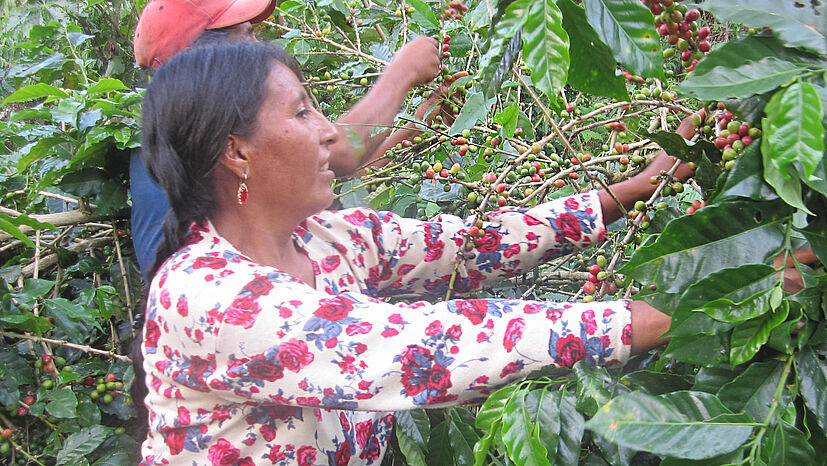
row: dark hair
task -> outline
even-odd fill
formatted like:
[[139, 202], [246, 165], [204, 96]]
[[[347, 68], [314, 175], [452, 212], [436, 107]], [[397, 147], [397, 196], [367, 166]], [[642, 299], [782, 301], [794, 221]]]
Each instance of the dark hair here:
[[164, 237], [149, 273], [153, 276], [164, 261], [182, 246], [189, 226], [194, 222], [202, 222], [212, 214], [215, 204], [213, 197], [213, 178], [220, 156], [225, 152], [229, 134], [246, 136], [255, 128], [256, 116], [265, 96], [265, 84], [274, 63], [281, 63], [289, 67], [300, 80], [304, 81], [296, 61], [283, 50], [257, 42], [225, 42], [208, 46], [194, 47], [176, 55], [156, 73], [145, 95], [143, 105], [143, 156], [150, 174], [166, 192], [171, 208], [164, 221]]
[[[162, 264], [183, 245], [190, 225], [203, 222], [212, 214], [215, 207], [214, 191], [214, 175], [221, 156], [226, 149], [229, 134], [245, 136], [255, 129], [256, 117], [265, 96], [266, 81], [275, 63], [283, 63], [304, 83], [304, 79], [295, 59], [281, 49], [253, 41], [216, 43], [191, 48], [176, 55], [156, 72], [145, 94], [142, 112], [142, 155], [150, 174], [166, 192], [171, 208], [164, 220], [163, 230], [164, 236], [149, 274], [154, 276]], [[143, 402], [146, 392], [140, 347], [141, 338], [136, 338], [132, 353], [136, 374], [133, 395], [142, 425], [146, 426]], [[136, 324], [143, 328], [143, 317]], [[137, 311], [143, 316], [146, 309], [142, 308]]]

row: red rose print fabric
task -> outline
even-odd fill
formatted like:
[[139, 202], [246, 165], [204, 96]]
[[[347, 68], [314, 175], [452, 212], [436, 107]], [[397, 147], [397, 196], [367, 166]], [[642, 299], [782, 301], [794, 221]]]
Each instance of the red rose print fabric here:
[[[256, 264], [235, 249], [208, 224], [192, 228], [189, 243], [166, 262], [152, 282], [147, 306], [143, 348], [150, 417], [149, 435], [142, 445], [143, 464], [276, 465], [380, 465], [393, 428], [390, 411], [478, 402], [498, 387], [545, 365], [570, 366], [581, 359], [590, 364], [619, 364], [628, 359], [631, 329], [627, 302], [562, 303], [493, 299], [458, 299], [434, 304], [420, 299], [409, 304], [386, 304], [380, 297], [430, 298], [443, 296], [454, 268], [453, 261], [468, 223], [447, 214], [427, 223], [365, 209], [353, 209], [337, 212], [322, 212], [306, 220], [294, 234], [295, 243], [308, 254], [317, 277], [313, 288], [274, 268]], [[534, 267], [539, 261], [580, 248], [606, 237], [597, 196], [591, 192], [526, 209], [507, 207], [489, 213], [474, 257], [461, 265], [454, 289], [466, 292], [489, 286]]]

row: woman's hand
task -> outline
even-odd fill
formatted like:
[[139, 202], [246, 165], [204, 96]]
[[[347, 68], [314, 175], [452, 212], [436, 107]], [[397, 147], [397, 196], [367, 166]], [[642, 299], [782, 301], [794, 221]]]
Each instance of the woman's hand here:
[[422, 85], [430, 82], [438, 75], [440, 68], [440, 59], [438, 43], [435, 39], [427, 37], [420, 37], [404, 45], [394, 56], [386, 71], [387, 74], [396, 73], [408, 80], [411, 87]]

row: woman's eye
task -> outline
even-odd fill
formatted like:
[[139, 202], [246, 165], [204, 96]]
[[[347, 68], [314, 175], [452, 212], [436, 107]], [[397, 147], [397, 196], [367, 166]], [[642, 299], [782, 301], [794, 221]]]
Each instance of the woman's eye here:
[[310, 116], [311, 112], [310, 110], [306, 109], [302, 109], [296, 114], [301, 118], [307, 118]]

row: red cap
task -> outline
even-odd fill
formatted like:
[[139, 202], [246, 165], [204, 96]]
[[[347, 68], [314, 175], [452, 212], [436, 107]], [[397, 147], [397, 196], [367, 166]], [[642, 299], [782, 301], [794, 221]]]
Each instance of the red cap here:
[[271, 15], [276, 6], [277, 0], [150, 0], [143, 10], [135, 31], [133, 42], [135, 58], [138, 65], [157, 68], [178, 52], [187, 47], [201, 35], [205, 30], [222, 28], [246, 22], [259, 23]]

